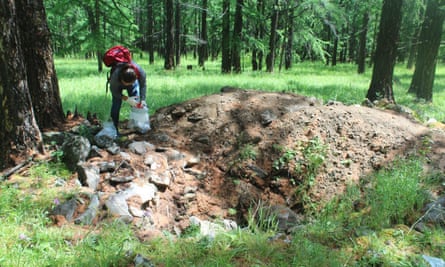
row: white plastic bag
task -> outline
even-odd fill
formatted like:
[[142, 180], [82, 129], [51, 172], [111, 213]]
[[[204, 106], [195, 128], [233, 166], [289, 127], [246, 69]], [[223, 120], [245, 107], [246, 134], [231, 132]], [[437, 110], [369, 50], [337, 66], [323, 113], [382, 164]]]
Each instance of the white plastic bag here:
[[114, 141], [117, 137], [117, 131], [113, 123], [113, 122], [108, 121], [103, 123], [103, 127], [101, 131], [94, 136], [94, 139], [96, 143], [99, 147], [108, 147], [112, 145]]
[[145, 105], [144, 107], [140, 108], [132, 107], [131, 110], [129, 118], [128, 126], [126, 126], [130, 129], [136, 130], [138, 132], [142, 134], [144, 134], [150, 130], [151, 129], [150, 125], [148, 109]]
[[126, 97], [126, 100], [125, 101], [132, 107], [136, 107], [137, 105], [140, 101], [139, 102], [139, 97], [137, 96], [133, 96], [131, 97]]

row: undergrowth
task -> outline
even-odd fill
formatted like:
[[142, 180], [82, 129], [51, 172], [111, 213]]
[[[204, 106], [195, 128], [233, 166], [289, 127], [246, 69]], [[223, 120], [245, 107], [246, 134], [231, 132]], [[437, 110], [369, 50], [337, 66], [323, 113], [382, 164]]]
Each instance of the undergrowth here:
[[[17, 175], [0, 186], [0, 266], [126, 266], [132, 263], [135, 254], [141, 254], [157, 266], [427, 266], [421, 255], [445, 258], [445, 232], [433, 227], [421, 233], [414, 229], [416, 220], [422, 216], [422, 207], [426, 200], [427, 185], [437, 184], [435, 175], [425, 177], [420, 158], [399, 159], [385, 169], [363, 179], [362, 183], [349, 185], [346, 191], [319, 209], [322, 211], [310, 218], [289, 236], [278, 234], [275, 217], [268, 216], [260, 202], [249, 211], [248, 227], [219, 234], [213, 238], [202, 236], [197, 229], [191, 229], [179, 237], [166, 233], [165, 237], [142, 243], [135, 236], [131, 225], [110, 221], [93, 226], [66, 225], [61, 227], [54, 226], [48, 216], [55, 199], [65, 200], [68, 194], [54, 184], [57, 179], [68, 180], [70, 175], [60, 164], [44, 162], [34, 165], [25, 176]], [[30, 175], [40, 177], [40, 181], [32, 180]]]

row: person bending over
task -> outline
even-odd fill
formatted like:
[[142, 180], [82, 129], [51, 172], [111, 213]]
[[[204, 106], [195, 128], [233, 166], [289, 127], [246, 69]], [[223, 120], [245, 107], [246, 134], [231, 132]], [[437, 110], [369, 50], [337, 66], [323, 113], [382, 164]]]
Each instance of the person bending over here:
[[[145, 101], [146, 97], [146, 72], [137, 64], [133, 62], [129, 63], [121, 63], [117, 65], [115, 70], [112, 73], [110, 79], [110, 90], [112, 94], [112, 103], [110, 115], [119, 136], [119, 118], [122, 101], [127, 99], [129, 97], [138, 97], [138, 102], [136, 107], [142, 108], [147, 105]], [[123, 95], [123, 90], [127, 90], [127, 96]]]

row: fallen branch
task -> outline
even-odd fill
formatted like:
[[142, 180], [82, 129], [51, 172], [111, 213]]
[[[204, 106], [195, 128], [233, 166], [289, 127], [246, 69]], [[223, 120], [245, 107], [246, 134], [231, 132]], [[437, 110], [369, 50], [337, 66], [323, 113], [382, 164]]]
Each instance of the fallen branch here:
[[2, 182], [4, 181], [13, 174], [17, 173], [18, 172], [24, 168], [29, 166], [33, 162], [29, 159], [13, 167], [8, 170], [6, 170], [1, 173], [0, 174], [0, 182]]
[[429, 209], [415, 222], [414, 223], [410, 228], [408, 232], [408, 234], [412, 231], [417, 224], [423, 220], [424, 217], [425, 219], [425, 217], [436, 205], [436, 203], [433, 203]]

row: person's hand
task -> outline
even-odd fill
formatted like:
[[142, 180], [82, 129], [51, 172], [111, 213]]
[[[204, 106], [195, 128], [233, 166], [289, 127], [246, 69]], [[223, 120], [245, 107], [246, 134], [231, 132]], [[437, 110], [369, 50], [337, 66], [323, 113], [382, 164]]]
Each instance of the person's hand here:
[[140, 101], [140, 102], [136, 104], [136, 108], [145, 108], [147, 105], [145, 101]]
[[127, 101], [128, 97], [129, 96], [122, 95], [121, 98], [123, 101]]

